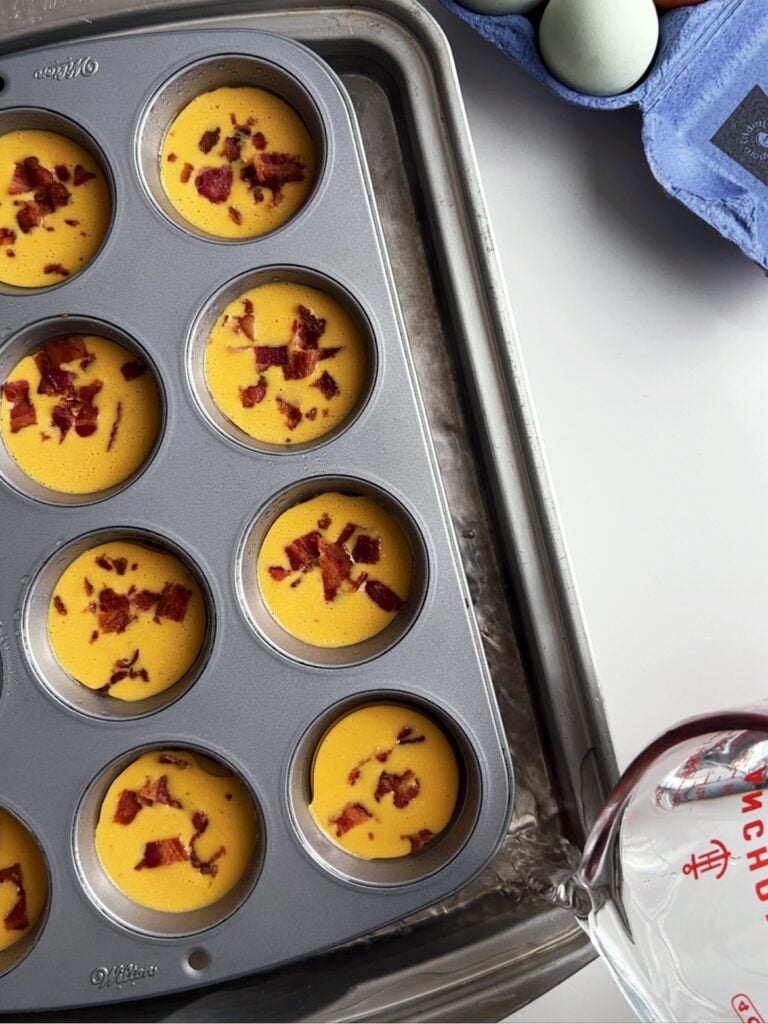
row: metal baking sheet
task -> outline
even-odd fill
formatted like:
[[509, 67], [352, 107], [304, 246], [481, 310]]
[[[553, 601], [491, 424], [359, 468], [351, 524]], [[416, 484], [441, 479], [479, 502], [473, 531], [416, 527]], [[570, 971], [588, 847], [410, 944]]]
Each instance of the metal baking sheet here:
[[[572, 917], [542, 899], [567, 869], [615, 770], [602, 716], [589, 653], [559, 536], [479, 186], [449, 50], [439, 29], [421, 6], [401, 1], [354, 7], [295, 3], [279, 10], [236, 4], [131, 4], [123, 0], [59, 3], [0, 13], [4, 49], [104, 30], [126, 31], [151, 22], [194, 26], [250, 25], [295, 36], [321, 53], [341, 75], [357, 111], [393, 272], [465, 567], [510, 742], [518, 759], [517, 809], [504, 848], [477, 881], [456, 896], [364, 942], [272, 972], [203, 991], [109, 1009], [115, 1019], [267, 1020], [272, 1019], [497, 1019], [560, 980], [593, 955]], [[82, 1019], [84, 1010], [61, 1019]]]

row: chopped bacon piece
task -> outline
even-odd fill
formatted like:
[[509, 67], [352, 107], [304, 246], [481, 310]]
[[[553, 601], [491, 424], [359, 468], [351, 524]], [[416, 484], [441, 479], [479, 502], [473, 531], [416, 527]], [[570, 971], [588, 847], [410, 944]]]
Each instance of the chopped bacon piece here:
[[49, 263], [44, 266], [43, 271], [44, 274], [49, 275], [56, 274], [63, 277], [67, 277], [70, 276], [70, 271], [65, 268], [61, 263]]
[[10, 418], [11, 433], [16, 433], [22, 429], [37, 423], [36, 411], [29, 399], [29, 383], [23, 379], [11, 382], [6, 382], [3, 386], [3, 391], [7, 400], [11, 403]]
[[201, 151], [206, 155], [216, 144], [220, 137], [220, 129], [218, 127], [212, 130], [205, 131], [201, 137], [198, 144]]
[[32, 191], [34, 187], [34, 183], [31, 180], [28, 174], [24, 163], [16, 163], [9, 188], [9, 194], [13, 195], [17, 195]]
[[319, 564], [322, 576], [325, 601], [331, 601], [335, 599], [339, 587], [343, 581], [350, 577], [352, 566], [352, 562], [347, 552], [341, 545], [329, 543], [321, 537], [318, 541], [319, 555]]
[[123, 789], [119, 797], [117, 807], [112, 820], [116, 823], [127, 825], [133, 821], [142, 808], [141, 804], [137, 798], [136, 792], [128, 789]]
[[111, 632], [120, 633], [124, 632], [131, 620], [129, 597], [119, 594], [110, 588], [103, 588], [99, 594], [99, 624], [103, 632]]
[[311, 386], [319, 389], [326, 400], [330, 400], [341, 392], [334, 378], [325, 370], [323, 373]]
[[140, 653], [139, 649], [135, 649], [133, 655], [129, 658], [118, 659], [116, 663], [117, 667], [123, 669], [130, 669], [137, 662]]
[[9, 246], [15, 243], [17, 237], [15, 231], [5, 228], [0, 228], [0, 247], [5, 246]]
[[390, 750], [379, 752], [375, 755], [377, 761], [381, 763], [385, 763], [390, 755], [392, 751], [390, 748]]
[[411, 845], [411, 853], [417, 852], [419, 850], [433, 837], [433, 832], [428, 829], [421, 829], [418, 833], [405, 835], [405, 836], [400, 837], [408, 839]]
[[73, 185], [79, 186], [96, 177], [96, 174], [85, 169], [81, 164], [77, 164], [74, 169]]
[[246, 314], [254, 314], [254, 305], [251, 299], [246, 297], [242, 300], [243, 302], [244, 310]]
[[159, 763], [173, 765], [182, 770], [190, 767], [190, 762], [171, 753], [161, 753], [158, 759]]
[[115, 557], [112, 561], [114, 569], [119, 576], [125, 575], [128, 563], [127, 559], [124, 557]]
[[360, 767], [357, 766], [350, 771], [348, 775], [348, 781], [349, 785], [353, 786], [359, 780], [361, 773]]
[[120, 369], [123, 376], [126, 381], [131, 381], [144, 375], [147, 370], [146, 364], [138, 361], [132, 361], [121, 365]]
[[319, 519], [317, 524], [319, 529], [323, 530], [327, 530], [330, 525], [332, 521], [330, 516], [326, 511]]
[[60, 181], [64, 182], [68, 181], [70, 177], [70, 173], [66, 165], [62, 164], [57, 164], [59, 165], [55, 165], [55, 171], [56, 175]]
[[229, 205], [228, 211], [230, 219], [238, 226], [242, 224], [242, 215], [239, 210], [235, 207]]
[[319, 349], [319, 360], [324, 360], [334, 358], [341, 349], [342, 345], [337, 347], [324, 347]]
[[294, 430], [303, 417], [299, 408], [287, 402], [280, 395], [276, 399], [279, 410], [286, 418], [287, 425], [289, 430]]
[[329, 823], [336, 826], [336, 837], [339, 838], [352, 828], [372, 818], [372, 816], [361, 803], [347, 803], [338, 816], [329, 818]]
[[254, 146], [257, 150], [261, 150], [266, 149], [267, 141], [263, 133], [259, 131], [253, 134], [252, 141]]
[[53, 408], [51, 419], [52, 426], [56, 427], [61, 431], [60, 443], [62, 443], [67, 433], [70, 429], [74, 421], [74, 415], [67, 404], [59, 404]]
[[394, 612], [402, 608], [405, 602], [394, 592], [384, 584], [378, 581], [369, 579], [366, 583], [365, 592], [371, 599], [376, 604], [385, 612]]
[[254, 346], [255, 358], [257, 371], [261, 372], [270, 366], [275, 365], [284, 365], [288, 359], [288, 348], [286, 344], [283, 346]]
[[180, 174], [180, 180], [182, 184], [186, 184], [189, 180], [192, 172], [194, 168], [192, 164], [186, 161]]
[[261, 376], [256, 384], [240, 389], [241, 399], [242, 405], [246, 408], [250, 408], [258, 404], [264, 399], [267, 389], [267, 382], [265, 376]]
[[236, 332], [241, 332], [248, 337], [251, 341], [255, 341], [255, 318], [252, 313], [248, 313], [242, 316], [233, 317], [237, 323]]
[[195, 178], [195, 186], [199, 194], [214, 204], [224, 202], [229, 198], [232, 185], [232, 171], [229, 165], [217, 167], [205, 167], [198, 172]]
[[110, 433], [110, 435], [107, 446], [107, 451], [111, 450], [114, 444], [122, 417], [122, 402], [118, 401], [116, 409], [116, 415]]
[[68, 204], [71, 193], [63, 183], [55, 181], [34, 193], [34, 199], [40, 206], [45, 214], [52, 212], [57, 208]]
[[241, 151], [242, 140], [236, 135], [225, 138], [222, 153], [229, 162], [231, 163], [239, 159]]
[[278, 582], [281, 582], [291, 574], [289, 570], [279, 566], [270, 566], [268, 569], [271, 578]]
[[202, 874], [213, 877], [217, 874], [218, 868], [215, 862], [226, 853], [226, 848], [222, 845], [206, 862], [200, 859], [195, 848], [196, 840], [206, 831], [209, 822], [206, 814], [201, 811], [196, 811], [193, 816], [193, 826], [195, 831], [190, 840], [190, 859], [192, 866]]
[[401, 745], [420, 743], [424, 741], [426, 737], [422, 734], [414, 735], [414, 731], [412, 727], [406, 726], [399, 731], [397, 738], [397, 743]]
[[73, 383], [74, 379], [74, 373], [58, 368], [54, 368], [43, 350], [35, 355], [35, 362], [41, 375], [41, 379], [37, 390], [37, 394], [46, 394], [50, 396], [61, 395], [70, 398], [74, 397]]
[[298, 577], [298, 578], [291, 582], [290, 587], [293, 589], [297, 588], [302, 582], [302, 577]]
[[40, 205], [36, 202], [31, 200], [24, 203], [17, 213], [17, 222], [22, 232], [29, 233], [33, 227], [39, 226], [42, 223], [44, 212]]
[[165, 617], [180, 623], [184, 619], [189, 601], [192, 596], [192, 591], [180, 584], [166, 582], [164, 587], [156, 611], [157, 617]]
[[357, 538], [352, 554], [352, 558], [356, 563], [375, 564], [379, 562], [380, 556], [381, 539], [377, 537], [374, 538], [364, 534], [360, 534]]
[[336, 542], [339, 546], [345, 544], [349, 539], [357, 528], [356, 524], [348, 522], [341, 532]]
[[97, 380], [78, 389], [78, 397], [81, 404], [75, 420], [75, 429], [77, 434], [82, 437], [91, 436], [97, 430], [98, 410], [92, 403], [95, 396], [102, 388], [102, 382]]
[[[291, 353], [289, 361], [283, 367], [284, 378], [287, 380], [296, 379], [294, 380], [303, 379], [311, 375], [316, 368], [319, 357], [319, 353], [317, 349], [307, 348], [309, 349], [294, 349]], [[319, 386], [317, 383], [312, 386]]]
[[50, 365], [55, 369], [60, 368], [62, 364], [89, 357], [85, 342], [85, 336], [80, 334], [59, 335], [49, 341], [44, 347], [42, 351]]
[[272, 206], [276, 207], [281, 202], [283, 197], [282, 192], [283, 186], [292, 182], [300, 182], [304, 180], [304, 173], [305, 166], [298, 156], [286, 153], [257, 151], [253, 159], [253, 164], [259, 184], [268, 189], [272, 192]]
[[79, 221], [75, 219], [65, 219], [65, 223], [71, 227], [75, 227], [79, 226]]
[[98, 631], [94, 630], [91, 635], [89, 642], [89, 643], [93, 643], [94, 642], [98, 639], [99, 633]]
[[135, 866], [135, 870], [140, 870], [144, 868], [155, 868], [168, 865], [176, 862], [189, 860], [185, 849], [179, 837], [174, 837], [154, 841], [146, 842], [143, 859]]
[[420, 783], [412, 770], [408, 769], [401, 775], [386, 772], [382, 772], [374, 796], [378, 803], [385, 794], [392, 793], [394, 806], [399, 809], [405, 808], [418, 794], [420, 790]]
[[306, 306], [299, 304], [298, 309], [298, 315], [294, 320], [292, 326], [292, 335], [303, 347], [317, 349], [317, 342], [325, 331], [326, 319], [315, 316]]
[[141, 804], [145, 806], [150, 806], [154, 804], [159, 804], [173, 807], [178, 809], [182, 806], [180, 802], [170, 797], [167, 787], [167, 776], [163, 775], [153, 782], [148, 779], [138, 794], [138, 799]]
[[172, 152], [168, 154], [167, 158], [167, 162], [173, 163], [174, 162], [178, 159], [177, 154], [173, 152]]
[[86, 595], [90, 596], [94, 592], [94, 588], [93, 586], [87, 577], [84, 577], [84, 586]]
[[23, 872], [19, 862], [0, 870], [0, 883], [11, 880], [16, 886], [18, 900], [4, 919], [4, 926], [7, 931], [21, 931], [27, 928], [29, 924], [26, 905], [26, 895], [23, 880]]
[[102, 568], [106, 571], [113, 571], [113, 565], [112, 560], [105, 554], [103, 553], [95, 558], [95, 564]]
[[307, 420], [312, 421], [316, 420], [318, 410], [315, 406], [306, 411], [305, 416]]
[[54, 183], [55, 180], [53, 172], [41, 165], [37, 157], [32, 156], [25, 159], [24, 164], [24, 168], [27, 178], [31, 183], [33, 187], [43, 187]]
[[350, 581], [352, 585], [354, 590], [358, 591], [366, 581], [368, 577], [368, 572], [363, 572], [355, 579]]
[[131, 601], [140, 611], [147, 611], [159, 602], [161, 595], [146, 589], [134, 593], [131, 597]]
[[56, 610], [59, 614], [63, 615], [67, 615], [67, 609], [61, 597], [57, 593], [53, 598], [53, 603]]
[[318, 544], [321, 536], [316, 530], [296, 539], [285, 548], [292, 571], [308, 568], [315, 563], [320, 553]]

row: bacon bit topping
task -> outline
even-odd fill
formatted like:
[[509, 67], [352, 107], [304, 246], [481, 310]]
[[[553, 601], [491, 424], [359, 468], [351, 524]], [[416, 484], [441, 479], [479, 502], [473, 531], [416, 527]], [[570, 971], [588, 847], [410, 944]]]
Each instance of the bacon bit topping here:
[[315, 315], [305, 306], [301, 304], [298, 307], [298, 315], [292, 323], [292, 338], [305, 348], [317, 348], [317, 342], [324, 332], [326, 325], [326, 320]]
[[128, 789], [123, 789], [119, 797], [117, 807], [113, 818], [113, 822], [125, 825], [131, 824], [142, 808], [141, 804], [137, 798], [136, 792]]
[[131, 657], [119, 659], [116, 663], [118, 668], [129, 669], [137, 662], [140, 653], [139, 649], [136, 649]]
[[263, 133], [259, 131], [253, 134], [252, 140], [254, 146], [257, 150], [261, 150], [266, 149], [267, 141]]
[[68, 226], [75, 227], [79, 226], [79, 221], [75, 219], [65, 219], [65, 221], [64, 221]]
[[160, 754], [158, 759], [159, 763], [173, 765], [177, 767], [181, 770], [183, 770], [190, 767], [190, 762], [173, 754], [167, 753]]
[[352, 787], [359, 780], [361, 773], [360, 767], [355, 767], [349, 772], [348, 777], [348, 782]]
[[303, 417], [299, 408], [287, 402], [279, 395], [276, 400], [279, 410], [286, 418], [287, 425], [289, 430], [294, 430]]
[[86, 576], [84, 579], [84, 585], [85, 591], [87, 596], [89, 596], [95, 591], [93, 586]]
[[16, 254], [14, 250], [8, 249], [6, 251], [6, 256], [10, 258], [15, 258]]
[[250, 408], [258, 404], [264, 399], [267, 389], [267, 382], [265, 376], [261, 376], [256, 384], [240, 389], [241, 399], [242, 405], [246, 408]]
[[385, 612], [394, 612], [402, 608], [405, 602], [400, 597], [384, 584], [375, 580], [368, 580], [366, 583], [365, 592], [371, 599], [375, 603]]
[[123, 376], [126, 381], [131, 381], [144, 375], [147, 370], [146, 364], [138, 361], [132, 361], [121, 365], [120, 369]]
[[357, 539], [352, 554], [352, 558], [356, 563], [375, 564], [379, 562], [380, 556], [381, 539], [379, 537], [373, 538], [364, 534], [360, 534]]
[[94, 630], [91, 635], [89, 642], [89, 643], [93, 643], [98, 639], [99, 633], [97, 630]]
[[135, 870], [140, 870], [144, 868], [155, 868], [168, 865], [176, 862], [189, 860], [185, 849], [179, 837], [173, 837], [160, 840], [147, 842], [142, 860], [135, 866]]
[[257, 371], [262, 372], [271, 365], [283, 365], [287, 363], [288, 357], [288, 345], [282, 346], [254, 346], [255, 358]]
[[222, 151], [222, 155], [231, 163], [239, 159], [241, 151], [242, 140], [236, 135], [225, 138]]
[[251, 313], [246, 313], [245, 315], [233, 317], [237, 325], [235, 329], [235, 333], [241, 332], [248, 337], [251, 341], [255, 341], [255, 316]]
[[122, 402], [118, 400], [116, 411], [116, 416], [111, 429], [109, 440], [107, 446], [107, 451], [111, 450], [115, 441], [122, 416]]
[[374, 817], [372, 816], [361, 803], [347, 803], [340, 814], [329, 819], [329, 823], [336, 826], [336, 837], [339, 838], [352, 828]]
[[301, 583], [302, 581], [302, 577], [298, 577], [298, 578], [291, 582], [290, 587], [293, 589], [297, 588]]
[[[44, 215], [52, 212], [57, 208], [68, 204], [71, 193], [63, 183], [54, 181], [38, 191], [34, 193], [34, 200], [40, 207]], [[46, 230], [53, 230], [53, 228], [46, 228]]]
[[411, 853], [417, 852], [419, 850], [433, 837], [433, 832], [428, 829], [421, 829], [418, 833], [401, 836], [401, 838], [408, 839], [411, 845]]
[[78, 397], [81, 404], [75, 420], [75, 429], [77, 434], [82, 437], [91, 436], [97, 430], [98, 408], [92, 405], [93, 399], [102, 389], [102, 382], [98, 380], [78, 389]]
[[323, 373], [311, 386], [319, 389], [326, 400], [330, 400], [341, 392], [334, 378], [325, 370]]
[[355, 591], [359, 590], [366, 581], [368, 577], [368, 572], [363, 572], [355, 579], [350, 579], [350, 583]]
[[21, 864], [17, 863], [0, 870], [0, 884], [6, 881], [12, 881], [16, 886], [18, 899], [16, 903], [4, 919], [4, 926], [7, 931], [21, 931], [27, 928], [29, 924], [26, 906], [26, 895], [23, 883], [23, 874]]
[[296, 155], [275, 152], [257, 151], [253, 159], [253, 164], [259, 184], [268, 189], [272, 192], [272, 207], [278, 206], [282, 201], [283, 197], [282, 190], [284, 185], [293, 182], [300, 182], [304, 180], [304, 173], [305, 166]]
[[119, 594], [110, 588], [103, 588], [99, 594], [99, 624], [103, 632], [114, 632], [119, 634], [125, 631], [131, 620], [129, 597]]
[[342, 545], [346, 543], [357, 528], [356, 524], [348, 522], [343, 529], [336, 541], [337, 545]]
[[180, 802], [170, 797], [167, 787], [167, 775], [162, 775], [156, 781], [152, 782], [148, 779], [138, 794], [138, 799], [141, 804], [145, 806], [150, 806], [154, 804], [159, 804], [173, 807], [178, 809], [182, 806]]
[[20, 228], [23, 233], [29, 233], [33, 227], [39, 226], [42, 222], [44, 214], [43, 210], [39, 204], [33, 201], [29, 201], [24, 203], [17, 213], [17, 222]]
[[42, 351], [47, 360], [54, 369], [58, 369], [62, 364], [89, 357], [92, 358], [85, 345], [85, 336], [80, 334], [70, 334], [55, 337], [45, 345]]
[[57, 593], [53, 598], [53, 603], [56, 610], [59, 614], [63, 615], [67, 615], [67, 609], [61, 597]]
[[34, 187], [34, 183], [31, 180], [28, 174], [24, 163], [16, 163], [8, 191], [10, 195], [17, 195], [32, 191]]
[[330, 525], [332, 521], [330, 516], [326, 511], [320, 518], [317, 523], [319, 529], [323, 530], [327, 530]]
[[200, 170], [195, 177], [195, 186], [199, 194], [214, 204], [224, 202], [228, 199], [232, 185], [232, 171], [229, 165], [217, 167], [207, 167]]
[[278, 582], [282, 581], [290, 575], [290, 571], [280, 566], [270, 566], [268, 569], [271, 578]]
[[285, 549], [292, 570], [309, 569], [316, 561], [320, 555], [319, 546], [320, 535], [316, 530], [296, 539], [290, 544]]
[[343, 346], [339, 346], [335, 347], [319, 348], [319, 358], [321, 361], [327, 359], [334, 358]]
[[216, 144], [220, 137], [220, 128], [218, 128], [204, 132], [199, 141], [199, 149], [206, 155]]
[[117, 575], [121, 576], [125, 574], [127, 567], [128, 563], [126, 557], [117, 557], [113, 559], [114, 571], [116, 571]]
[[70, 173], [66, 165], [60, 164], [55, 165], [55, 171], [56, 175], [60, 181], [64, 182], [68, 181], [70, 177]]
[[41, 431], [40, 433], [41, 439], [42, 441], [46, 441], [51, 439], [51, 435], [45, 432]]
[[189, 180], [192, 172], [194, 168], [191, 163], [185, 162], [185, 163], [180, 174], [180, 180], [182, 184], [186, 184]]
[[59, 429], [61, 433], [60, 440], [61, 444], [74, 421], [74, 416], [69, 407], [65, 404], [58, 404], [52, 411], [51, 425]]
[[44, 266], [43, 271], [44, 275], [49, 275], [56, 274], [65, 277], [70, 276], [70, 272], [60, 263], [49, 263]]
[[96, 177], [96, 174], [87, 170], [82, 165], [77, 164], [74, 170], [73, 185], [79, 186]]
[[229, 216], [232, 221], [238, 226], [242, 224], [242, 215], [238, 209], [234, 207], [230, 206], [228, 209]]
[[46, 394], [50, 396], [59, 395], [74, 399], [74, 390], [73, 385], [74, 373], [53, 367], [44, 350], [35, 355], [35, 362], [41, 375], [41, 379], [37, 390], [37, 394]]
[[425, 741], [425, 735], [421, 734], [417, 735], [413, 735], [414, 730], [409, 725], [401, 729], [397, 737], [397, 743], [401, 745], [420, 743]]
[[95, 558], [95, 564], [102, 568], [106, 571], [113, 571], [113, 564], [106, 554], [103, 553]]
[[412, 770], [408, 769], [401, 775], [385, 772], [381, 773], [374, 797], [378, 803], [385, 794], [392, 793], [394, 806], [399, 809], [403, 809], [417, 796], [420, 790], [420, 783]]
[[153, 607], [160, 600], [161, 594], [145, 589], [131, 595], [130, 601], [141, 611], [146, 611]]
[[226, 853], [226, 848], [222, 845], [206, 862], [200, 859], [195, 848], [196, 840], [206, 831], [209, 822], [206, 814], [200, 810], [193, 814], [193, 825], [195, 832], [190, 840], [190, 859], [192, 866], [202, 874], [213, 877], [217, 874], [218, 868], [215, 862]]
[[3, 386], [3, 391], [7, 400], [11, 403], [10, 418], [11, 433], [15, 433], [28, 426], [35, 425], [37, 421], [35, 408], [29, 400], [29, 383], [24, 380], [6, 382]]
[[180, 584], [166, 582], [164, 587], [156, 611], [157, 617], [165, 617], [181, 623], [185, 617], [189, 600], [192, 596], [192, 591]]
[[172, 152], [168, 154], [167, 158], [167, 162], [171, 163], [176, 162], [177, 158], [177, 154], [176, 154]]
[[[294, 349], [291, 353], [290, 359], [283, 367], [283, 373], [286, 380], [296, 380], [303, 379], [311, 375], [316, 368], [319, 357], [318, 349]], [[319, 386], [317, 383], [312, 386]]]
[[16, 234], [13, 230], [5, 228], [0, 228], [0, 247], [13, 245], [16, 240]]
[[44, 187], [54, 183], [54, 174], [42, 165], [36, 157], [32, 156], [25, 159], [24, 164], [24, 169], [26, 176], [32, 187]]
[[380, 752], [375, 755], [377, 761], [381, 763], [385, 763], [388, 759], [389, 755], [390, 755], [392, 751], [391, 749], [386, 751]]
[[339, 587], [343, 581], [350, 577], [352, 566], [352, 562], [347, 552], [341, 545], [329, 543], [322, 538], [318, 538], [319, 564], [322, 576], [325, 601], [331, 601], [335, 599]]

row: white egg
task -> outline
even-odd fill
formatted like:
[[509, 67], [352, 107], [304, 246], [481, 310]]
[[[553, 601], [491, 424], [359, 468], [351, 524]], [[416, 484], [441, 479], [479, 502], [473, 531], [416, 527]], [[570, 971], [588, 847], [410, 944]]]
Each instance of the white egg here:
[[542, 4], [543, 0], [460, 0], [463, 7], [478, 13], [493, 15], [525, 14]]
[[610, 96], [626, 92], [641, 79], [654, 58], [659, 38], [659, 19], [653, 0], [551, 0], [543, 13], [539, 31], [539, 47], [544, 62], [555, 77], [578, 92], [599, 96]]

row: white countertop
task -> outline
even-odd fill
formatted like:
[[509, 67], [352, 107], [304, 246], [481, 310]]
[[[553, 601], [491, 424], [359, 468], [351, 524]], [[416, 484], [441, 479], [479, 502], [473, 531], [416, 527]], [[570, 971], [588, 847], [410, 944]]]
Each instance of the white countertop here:
[[[768, 284], [760, 269], [657, 186], [643, 156], [640, 113], [587, 111], [564, 104], [456, 18], [429, 2], [452, 44], [554, 492], [590, 637], [620, 768], [665, 727], [688, 715], [753, 701], [766, 690], [768, 575]], [[517, 1014], [516, 1020], [634, 1020], [611, 990], [605, 969], [585, 971], [605, 995], [605, 1016], [576, 1016], [573, 984], [557, 1005], [547, 1002], [547, 1016]]]

